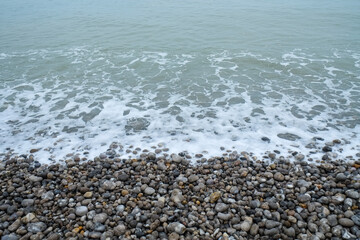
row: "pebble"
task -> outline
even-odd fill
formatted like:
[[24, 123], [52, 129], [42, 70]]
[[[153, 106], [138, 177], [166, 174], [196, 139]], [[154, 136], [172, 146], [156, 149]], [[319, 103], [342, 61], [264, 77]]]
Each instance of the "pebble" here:
[[311, 196], [308, 194], [299, 194], [297, 198], [297, 199], [300, 203], [304, 203], [309, 201], [311, 200]]
[[86, 215], [88, 212], [88, 208], [85, 206], [78, 206], [75, 211], [76, 215], [81, 217], [82, 216]]
[[345, 227], [350, 227], [354, 226], [354, 222], [350, 219], [346, 218], [342, 218], [338, 220], [339, 224]]
[[34, 223], [28, 223], [27, 227], [27, 231], [32, 232], [30, 233], [34, 233], [43, 232], [47, 227], [47, 225], [45, 223], [41, 222], [38, 222]]
[[107, 221], [108, 215], [105, 213], [99, 213], [101, 214], [96, 214], [93, 218], [93, 222], [98, 223], [105, 223], [106, 219]]
[[251, 227], [251, 223], [249, 221], [245, 221], [240, 224], [240, 229], [243, 231], [248, 232], [249, 231]]
[[219, 212], [217, 215], [217, 216], [219, 219], [227, 221], [231, 219], [233, 216], [231, 213], [223, 213]]
[[217, 203], [215, 207], [215, 210], [218, 212], [224, 212], [230, 207], [226, 204], [222, 203]]
[[277, 181], [284, 181], [285, 178], [284, 175], [279, 172], [276, 172], [274, 175], [274, 179]]
[[155, 189], [151, 187], [147, 187], [144, 192], [146, 195], [151, 195], [155, 193]]
[[186, 227], [182, 224], [178, 222], [172, 222], [174, 223], [170, 223], [167, 227], [168, 231], [173, 232], [175, 232], [179, 234], [183, 234], [186, 230]]

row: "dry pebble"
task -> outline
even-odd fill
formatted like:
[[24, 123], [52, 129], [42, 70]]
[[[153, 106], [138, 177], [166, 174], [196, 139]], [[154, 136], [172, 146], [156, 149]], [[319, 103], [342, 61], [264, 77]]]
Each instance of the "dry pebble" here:
[[[120, 159], [110, 150], [91, 161], [83, 162], [75, 153], [63, 164], [42, 165], [32, 157], [24, 155], [5, 158], [0, 163], [1, 170], [0, 181], [0, 239], [48, 239], [52, 240], [69, 239], [222, 239], [360, 239], [360, 165], [359, 160], [321, 162], [317, 165], [304, 161], [305, 156], [300, 153], [293, 154], [295, 162], [286, 161], [277, 150], [265, 156], [263, 161], [247, 153], [239, 153], [228, 149], [223, 157], [202, 158], [199, 165], [191, 165], [187, 159], [187, 153], [163, 155], [166, 149], [155, 149], [155, 154], [144, 150], [138, 159]], [[322, 150], [328, 154], [341, 142], [335, 141], [326, 145]], [[141, 149], [133, 148], [130, 152], [141, 152]], [[204, 157], [198, 153], [197, 158]]]

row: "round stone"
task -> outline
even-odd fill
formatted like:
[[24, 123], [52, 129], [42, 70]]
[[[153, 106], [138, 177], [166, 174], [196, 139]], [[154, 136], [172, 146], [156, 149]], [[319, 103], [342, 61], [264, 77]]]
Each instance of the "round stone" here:
[[215, 210], [218, 212], [225, 212], [229, 207], [227, 204], [223, 203], [217, 203], [215, 207]]
[[75, 213], [76, 215], [81, 217], [82, 216], [86, 215], [88, 212], [88, 208], [85, 206], [80, 206], [76, 207]]
[[354, 222], [350, 219], [346, 218], [342, 218], [340, 219], [339, 220], [339, 224], [345, 227], [350, 227], [354, 226]]
[[147, 187], [144, 192], [145, 192], [146, 195], [151, 195], [155, 193], [155, 189], [150, 187]]

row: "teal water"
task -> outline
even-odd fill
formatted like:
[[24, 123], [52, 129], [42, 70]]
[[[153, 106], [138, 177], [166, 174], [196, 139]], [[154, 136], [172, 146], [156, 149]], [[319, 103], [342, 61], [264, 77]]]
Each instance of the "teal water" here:
[[[4, 0], [0, 2], [0, 151], [11, 148], [18, 152], [26, 152], [33, 148], [42, 148], [37, 154], [44, 158], [59, 158], [71, 152], [97, 154], [107, 148], [113, 141], [146, 148], [161, 142], [175, 152], [186, 151], [193, 153], [205, 151], [211, 155], [221, 154], [219, 146], [262, 154], [267, 150], [279, 149], [285, 156], [289, 150], [316, 156], [306, 146], [315, 136], [330, 141], [336, 138], [344, 138], [349, 142], [340, 147], [338, 154], [346, 156], [359, 153], [360, 110], [360, 2], [355, 0], [343, 1], [205, 1], [129, 1], [35, 1]], [[260, 140], [265, 136], [271, 139], [270, 143]]]

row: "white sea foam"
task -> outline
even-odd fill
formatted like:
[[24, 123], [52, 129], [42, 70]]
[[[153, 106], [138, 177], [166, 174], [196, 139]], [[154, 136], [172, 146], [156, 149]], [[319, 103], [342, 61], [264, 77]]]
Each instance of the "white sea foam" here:
[[[80, 153], [89, 152], [88, 156], [92, 157], [106, 150], [114, 140], [125, 146], [131, 145], [148, 149], [161, 142], [173, 152], [204, 153], [208, 156], [222, 155], [221, 146], [233, 150], [250, 152], [260, 156], [267, 151], [278, 150], [285, 156], [290, 155], [289, 151], [301, 152], [313, 158], [321, 158], [321, 152], [306, 148], [307, 144], [313, 142], [313, 137], [320, 137], [328, 141], [339, 138], [351, 141], [336, 148], [340, 158], [360, 152], [357, 140], [360, 133], [360, 115], [359, 111], [360, 85], [356, 78], [359, 74], [359, 55], [352, 52], [329, 53], [328, 57], [319, 57], [300, 49], [277, 56], [268, 56], [247, 52], [232, 53], [225, 51], [218, 53], [194, 54], [173, 54], [161, 52], [108, 52], [98, 49], [82, 47], [66, 50], [45, 49], [14, 53], [4, 53], [0, 55], [1, 76], [5, 79], [0, 90], [0, 152], [10, 148], [21, 154], [35, 148], [42, 148], [35, 154], [45, 163], [49, 158], [62, 159], [69, 153]], [[27, 59], [32, 60], [20, 70], [14, 67]], [[355, 68], [341, 66], [343, 61], [352, 62]], [[268, 137], [270, 142], [262, 141], [262, 137]]]

